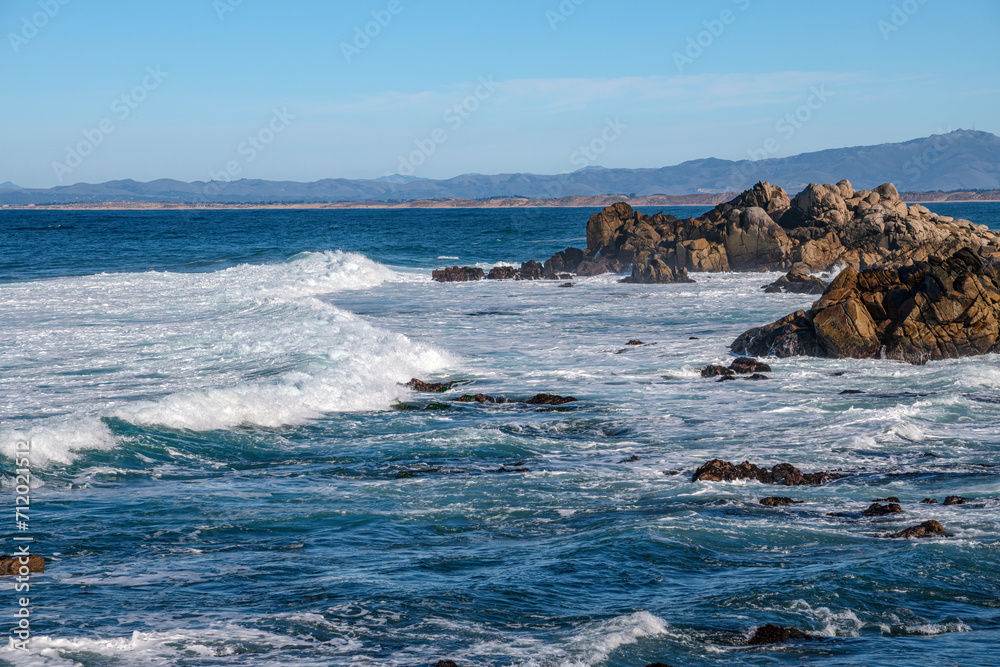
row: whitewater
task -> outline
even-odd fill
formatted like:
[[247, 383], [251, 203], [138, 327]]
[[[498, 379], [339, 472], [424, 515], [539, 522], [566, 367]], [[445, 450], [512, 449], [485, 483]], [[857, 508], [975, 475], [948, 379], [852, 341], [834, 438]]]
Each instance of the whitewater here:
[[[461, 263], [484, 268], [541, 257], [580, 243], [590, 209], [532, 209], [507, 211], [0, 212], [0, 492], [14, 502], [16, 441], [32, 441], [32, 522], [47, 571], [34, 577], [31, 650], [0, 649], [0, 665], [432, 665], [447, 658], [461, 665], [594, 666], [755, 664], [994, 665], [1000, 618], [1000, 360], [994, 355], [913, 366], [884, 360], [781, 359], [764, 382], [718, 382], [700, 377], [701, 367], [730, 360], [728, 345], [739, 333], [811, 304], [812, 296], [762, 292], [779, 274], [694, 274], [695, 285], [626, 285], [617, 274], [563, 281], [434, 284], [430, 270]], [[693, 469], [712, 458], [846, 473], [828, 486], [783, 489], [752, 483], [691, 483]], [[580, 399], [557, 409], [453, 402], [467, 392], [522, 399], [544, 391]], [[764, 622], [793, 626], [820, 639], [768, 647], [745, 646], [745, 639]], [[930, 209], [1000, 229], [1000, 204], [943, 204]], [[885, 535], [932, 518], [945, 525], [949, 538], [889, 541]], [[445, 395], [415, 394], [404, 385], [412, 378], [461, 383]], [[872, 500], [898, 496], [904, 513], [871, 519], [861, 515]], [[0, 613], [12, 627], [18, 598], [12, 586], [0, 581]], [[790, 495], [803, 503], [774, 509], [757, 502], [770, 495]], [[920, 504], [951, 495], [971, 499], [963, 506]], [[13, 508], [2, 538], [13, 553]]]

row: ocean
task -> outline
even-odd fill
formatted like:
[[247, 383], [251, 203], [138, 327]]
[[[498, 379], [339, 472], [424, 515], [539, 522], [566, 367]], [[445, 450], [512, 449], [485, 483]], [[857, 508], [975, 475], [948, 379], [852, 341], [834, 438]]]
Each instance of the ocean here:
[[[628, 285], [614, 275], [563, 281], [434, 284], [432, 268], [543, 260], [568, 246], [584, 247], [589, 208], [500, 210], [55, 212], [0, 211], [0, 438], [6, 554], [29, 535], [47, 570], [31, 576], [29, 649], [0, 648], [2, 665], [433, 665], [441, 659], [468, 666], [804, 665], [1000, 665], [1000, 366], [996, 355], [916, 365], [881, 360], [779, 359], [766, 381], [717, 383], [698, 374], [705, 364], [729, 362], [728, 346], [741, 332], [810, 305], [814, 296], [762, 292], [779, 274], [693, 274], [695, 285]], [[788, 488], [749, 483], [691, 483], [693, 469], [713, 458], [845, 473], [825, 486]], [[17, 441], [31, 440], [30, 527], [16, 526]], [[542, 391], [580, 399], [559, 408], [453, 402], [464, 393], [524, 399]], [[820, 638], [772, 646], [746, 646], [751, 631], [767, 622], [791, 626]], [[931, 210], [1000, 228], [1000, 204], [928, 204]], [[893, 541], [885, 535], [930, 519], [941, 521], [949, 538]], [[9, 576], [0, 587], [0, 627], [15, 628], [22, 597]], [[462, 382], [446, 394], [416, 394], [400, 384], [413, 379]], [[861, 515], [873, 499], [898, 496], [904, 513], [875, 518]], [[759, 498], [790, 495], [802, 504], [765, 508]], [[939, 504], [949, 494], [971, 499], [964, 505]], [[667, 212], [690, 217], [705, 208], [674, 208]]]

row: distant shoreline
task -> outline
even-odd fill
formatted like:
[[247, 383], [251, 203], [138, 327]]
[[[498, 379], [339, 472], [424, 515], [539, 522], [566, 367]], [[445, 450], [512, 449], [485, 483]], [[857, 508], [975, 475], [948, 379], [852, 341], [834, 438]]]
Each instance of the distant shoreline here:
[[[25, 205], [4, 205], [0, 210], [95, 211], [226, 210], [383, 210], [406, 209], [491, 209], [514, 208], [602, 208], [624, 201], [635, 208], [689, 206], [713, 207], [737, 197], [738, 192], [721, 194], [659, 195], [628, 198], [617, 196], [576, 196], [557, 199], [501, 198], [480, 200], [470, 199], [428, 199], [398, 202], [370, 201], [323, 203], [210, 203], [200, 204], [161, 202], [109, 202]], [[968, 197], [971, 193], [902, 193], [899, 198], [910, 204], [947, 203], [1000, 203], [1000, 192], [983, 193], [985, 198]]]

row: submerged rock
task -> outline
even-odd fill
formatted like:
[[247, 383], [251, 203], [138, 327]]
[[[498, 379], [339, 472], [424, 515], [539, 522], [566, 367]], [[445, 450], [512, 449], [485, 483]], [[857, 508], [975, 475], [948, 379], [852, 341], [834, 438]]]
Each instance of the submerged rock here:
[[929, 537], [942, 536], [946, 536], [947, 534], [942, 524], [934, 520], [929, 520], [919, 525], [910, 527], [892, 535], [889, 537], [904, 539]]
[[642, 346], [646, 344], [642, 341], [638, 340], [631, 340], [626, 343], [626, 346]]
[[736, 375], [734, 371], [723, 366], [717, 365], [709, 365], [702, 369], [700, 373], [702, 378], [710, 378], [722, 376], [731, 376]]
[[759, 373], [772, 372], [771, 366], [765, 363], [760, 362], [753, 358], [745, 357], [740, 357], [732, 362], [729, 369], [736, 373], [741, 375]]
[[579, 400], [574, 397], [567, 397], [541, 393], [525, 401], [529, 405], [544, 405], [557, 406], [572, 402]]
[[935, 257], [897, 270], [875, 269], [859, 272], [847, 267], [808, 312], [799, 311], [768, 325], [746, 331], [730, 347], [735, 352], [752, 356], [804, 356], [868, 358], [877, 357], [920, 363], [930, 360], [961, 357], [997, 351], [1000, 344], [1000, 265], [986, 265], [978, 254], [969, 249], [962, 249], [944, 261]]
[[938, 504], [938, 500], [931, 498], [926, 498], [922, 500], [921, 499], [921, 504]]
[[458, 382], [438, 383], [428, 383], [413, 377], [410, 382], [403, 385], [414, 391], [422, 393], [442, 393], [452, 389]]
[[701, 481], [722, 481], [755, 480], [761, 483], [792, 486], [803, 485], [819, 485], [841, 478], [841, 475], [823, 472], [805, 474], [797, 468], [787, 463], [778, 464], [769, 469], [751, 464], [747, 461], [738, 465], [725, 461], [716, 459], [708, 462], [697, 469], [692, 476], [692, 482]]
[[454, 661], [448, 660], [441, 660], [436, 663], [435, 667], [459, 667]]
[[903, 511], [900, 505], [896, 503], [891, 503], [884, 505], [877, 502], [868, 507], [863, 513], [864, 516], [877, 517], [895, 513], [900, 513]]
[[761, 288], [767, 293], [787, 293], [810, 294], [822, 294], [828, 286], [826, 282], [797, 269], [796, 268], [772, 283]]
[[473, 395], [464, 395], [455, 399], [455, 402], [467, 403], [471, 403], [473, 402], [481, 404], [498, 404], [509, 403], [508, 399], [501, 397], [494, 397], [481, 394], [477, 394]]
[[789, 497], [766, 497], [759, 500], [759, 504], [771, 507], [786, 506], [796, 504], [801, 504], [805, 501], [796, 501]]
[[767, 624], [756, 629], [753, 634], [747, 642], [747, 644], [753, 646], [783, 643], [795, 639], [813, 639], [814, 637], [794, 628], [790, 628]]
[[29, 555], [26, 559], [26, 563], [21, 561], [26, 557], [21, 556], [6, 556], [0, 557], [0, 576], [5, 576], [20, 575], [22, 567], [27, 567], [29, 573], [44, 573], [45, 560], [40, 556], [34, 555]]
[[960, 496], [948, 496], [945, 500], [943, 504], [946, 506], [953, 505], [961, 505], [965, 504], [968, 499]]
[[484, 271], [480, 268], [457, 266], [440, 270], [434, 270], [432, 273], [433, 280], [440, 282], [458, 282], [479, 281], [484, 279]]

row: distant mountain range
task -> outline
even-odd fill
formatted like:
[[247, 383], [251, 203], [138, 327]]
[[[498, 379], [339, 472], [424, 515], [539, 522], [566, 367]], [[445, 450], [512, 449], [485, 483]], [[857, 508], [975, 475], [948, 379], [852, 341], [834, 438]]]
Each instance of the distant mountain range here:
[[6, 190], [4, 189], [13, 190], [20, 190], [21, 188], [15, 184], [9, 181], [0, 184], [0, 190]]
[[223, 203], [307, 203], [522, 197], [534, 199], [557, 199], [573, 196], [628, 195], [636, 196], [701, 194], [739, 192], [764, 179], [795, 193], [811, 182], [833, 183], [847, 177], [857, 189], [871, 189], [884, 182], [893, 182], [900, 191], [943, 191], [1000, 189], [1000, 137], [987, 132], [960, 130], [901, 143], [827, 150], [783, 158], [737, 161], [708, 158], [656, 169], [607, 169], [593, 166], [572, 173], [556, 175], [512, 174], [488, 175], [468, 174], [441, 181], [393, 175], [373, 180], [326, 179], [310, 183], [242, 179], [234, 182], [183, 182], [164, 178], [146, 183], [124, 180], [95, 184], [80, 183], [48, 189], [19, 189], [10, 182], [0, 185], [0, 205], [65, 204], [104, 202]]

